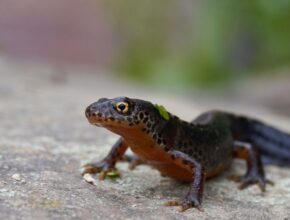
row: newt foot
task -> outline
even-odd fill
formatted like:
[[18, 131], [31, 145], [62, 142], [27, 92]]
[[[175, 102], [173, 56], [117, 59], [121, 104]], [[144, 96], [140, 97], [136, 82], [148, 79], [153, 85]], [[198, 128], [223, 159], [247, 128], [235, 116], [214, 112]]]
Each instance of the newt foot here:
[[257, 184], [261, 191], [264, 192], [266, 191], [266, 184], [272, 185], [273, 187], [274, 183], [273, 182], [260, 175], [254, 175], [248, 174], [250, 175], [238, 176], [230, 176], [229, 179], [236, 182], [240, 183], [239, 187], [238, 188], [242, 190], [252, 185], [253, 185]]
[[193, 197], [191, 198], [188, 196], [181, 201], [169, 201], [164, 203], [165, 206], [180, 206], [180, 207], [179, 211], [182, 212], [190, 208], [195, 208], [200, 211], [203, 212], [204, 210], [201, 205], [201, 201], [197, 197]]
[[100, 181], [101, 180], [103, 180], [107, 177], [105, 176], [117, 177], [121, 176], [120, 172], [115, 168], [115, 166], [109, 163], [105, 160], [102, 160], [102, 161], [94, 163], [89, 163], [83, 166], [84, 167], [84, 171], [82, 172], [82, 176], [84, 176], [86, 174], [94, 174], [99, 173], [98, 177]]

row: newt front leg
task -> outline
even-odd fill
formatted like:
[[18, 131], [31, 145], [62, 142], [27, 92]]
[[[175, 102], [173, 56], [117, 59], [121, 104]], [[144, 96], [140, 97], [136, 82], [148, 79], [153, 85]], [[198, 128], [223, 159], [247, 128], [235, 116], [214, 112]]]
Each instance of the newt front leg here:
[[117, 172], [116, 167], [115, 169], [116, 162], [122, 160], [123, 157], [128, 147], [123, 138], [121, 138], [117, 140], [117, 141], [113, 146], [110, 152], [109, 153], [103, 160], [96, 162], [89, 163], [84, 166], [84, 170], [82, 174], [83, 176], [87, 173], [93, 174], [97, 173], [101, 173], [99, 175], [99, 179], [101, 180], [105, 179], [107, 173], [112, 171]]
[[188, 170], [193, 173], [192, 174], [193, 180], [190, 186], [190, 190], [182, 201], [170, 201], [164, 204], [167, 206], [181, 206], [181, 207], [180, 211], [184, 211], [192, 207], [196, 207], [199, 211], [203, 211], [203, 209], [201, 208], [203, 192], [205, 179], [205, 175], [204, 168], [194, 159], [179, 151], [173, 150], [171, 150], [167, 153], [169, 153], [176, 164], [187, 169]]
[[145, 163], [147, 162], [141, 159], [136, 155], [135, 154], [133, 155], [127, 155], [127, 154], [123, 156], [122, 161], [128, 162], [129, 164], [129, 169], [132, 170], [136, 168], [138, 166], [143, 164], [147, 164]]

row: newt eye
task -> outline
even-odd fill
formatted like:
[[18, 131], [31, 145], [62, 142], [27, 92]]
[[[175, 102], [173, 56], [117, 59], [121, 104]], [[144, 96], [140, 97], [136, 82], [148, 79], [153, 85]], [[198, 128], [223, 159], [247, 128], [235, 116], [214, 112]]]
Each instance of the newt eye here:
[[123, 113], [127, 113], [129, 109], [129, 104], [126, 102], [118, 102], [116, 105], [116, 107], [117, 111]]

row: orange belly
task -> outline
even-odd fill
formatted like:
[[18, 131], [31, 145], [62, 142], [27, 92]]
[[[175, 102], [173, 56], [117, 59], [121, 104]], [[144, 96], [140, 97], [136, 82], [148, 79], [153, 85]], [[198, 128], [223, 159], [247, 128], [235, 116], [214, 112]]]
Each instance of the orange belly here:
[[166, 176], [182, 181], [191, 181], [193, 177], [193, 173], [188, 171], [188, 169], [185, 169], [173, 163], [155, 162], [150, 161], [149, 164], [150, 165], [160, 171], [161, 175]]
[[[177, 180], [184, 181], [192, 181], [193, 177], [194, 171], [192, 172], [188, 171], [188, 169], [184, 167], [179, 166], [174, 163], [154, 162], [150, 161], [149, 164], [150, 165], [160, 171], [161, 175], [167, 176], [173, 178]], [[206, 178], [208, 179], [218, 175], [223, 172], [226, 168], [223, 164], [221, 164], [215, 168], [211, 170], [207, 170], [206, 173]]]
[[[143, 137], [144, 142], [140, 146], [140, 142], [137, 146], [134, 141], [126, 140], [132, 151], [137, 155], [143, 160], [153, 167], [160, 171], [161, 175], [167, 176], [182, 181], [192, 181], [193, 177], [194, 171], [189, 170], [188, 166], [181, 164], [177, 164], [166, 151], [159, 146], [155, 144], [155, 142], [151, 139]], [[206, 170], [206, 178], [210, 178], [215, 176], [219, 174], [228, 167], [221, 163], [215, 168], [210, 170]]]

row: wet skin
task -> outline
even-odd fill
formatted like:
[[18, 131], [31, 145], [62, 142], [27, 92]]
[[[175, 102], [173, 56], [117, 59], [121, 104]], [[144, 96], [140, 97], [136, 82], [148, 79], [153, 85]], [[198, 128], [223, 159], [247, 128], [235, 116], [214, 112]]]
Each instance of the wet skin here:
[[[241, 182], [240, 188], [243, 189], [250, 185], [257, 184], [263, 192], [265, 189], [266, 184], [271, 182], [266, 179], [259, 152], [252, 142], [248, 142], [257, 140], [246, 133], [251, 129], [254, 129], [257, 124], [260, 125], [257, 121], [249, 121], [244, 122], [245, 118], [219, 111], [206, 112], [191, 122], [186, 122], [169, 113], [162, 107], [154, 105], [150, 102], [137, 99], [132, 99], [125, 97], [120, 97], [112, 99], [103, 98], [87, 107], [86, 112], [86, 116], [89, 122], [94, 125], [105, 128], [119, 135], [120, 139], [115, 144], [107, 156], [102, 160], [96, 163], [92, 163], [85, 165], [85, 170], [82, 174], [91, 173], [100, 173], [99, 178], [104, 179], [109, 171], [115, 171], [115, 165], [117, 161], [124, 160], [130, 161], [136, 164], [145, 163], [155, 168], [160, 171], [161, 175], [171, 177], [178, 180], [191, 182], [190, 189], [186, 196], [180, 201], [169, 201], [166, 205], [176, 205], [181, 206], [182, 211], [192, 207], [202, 210], [202, 198], [205, 180], [219, 174], [230, 166], [233, 158], [237, 158], [245, 160], [247, 164], [247, 171], [245, 175], [241, 177], [233, 177], [234, 180]], [[124, 154], [129, 147], [139, 157], [129, 157]], [[245, 125], [250, 127], [245, 129]]]

